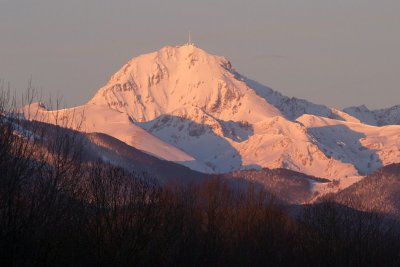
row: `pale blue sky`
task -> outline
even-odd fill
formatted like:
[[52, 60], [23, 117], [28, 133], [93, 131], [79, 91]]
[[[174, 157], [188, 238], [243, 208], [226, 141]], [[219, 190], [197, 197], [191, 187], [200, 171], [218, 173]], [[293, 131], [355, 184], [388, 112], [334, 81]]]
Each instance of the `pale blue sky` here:
[[12, 87], [23, 91], [31, 75], [35, 86], [42, 88], [44, 95], [62, 95], [69, 106], [84, 103], [108, 80], [110, 76], [132, 57], [159, 49], [164, 46], [185, 43], [189, 29], [197, 45], [210, 53], [226, 56], [239, 72], [289, 96], [294, 96], [335, 107], [365, 104], [372, 108], [384, 107], [400, 104], [400, 16], [400, 0], [260, 0], [246, 1], [230, 0], [164, 1], [118, 0], [99, 0], [95, 1], [75, 0], [64, 1], [46, 0], [0, 0], [0, 79], [10, 82]]

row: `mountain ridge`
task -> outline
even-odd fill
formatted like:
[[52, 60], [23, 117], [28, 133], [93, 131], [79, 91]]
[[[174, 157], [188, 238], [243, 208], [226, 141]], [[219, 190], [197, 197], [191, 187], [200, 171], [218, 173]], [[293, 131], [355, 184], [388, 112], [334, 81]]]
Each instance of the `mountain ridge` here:
[[[192, 44], [188, 44], [181, 46], [166, 46], [157, 51], [133, 58], [112, 76], [108, 82], [84, 105], [75, 108], [57, 111], [47, 111], [40, 104], [35, 107], [48, 121], [50, 114], [68, 117], [68, 113], [80, 114], [85, 117], [80, 130], [88, 132], [102, 132], [154, 156], [181, 164], [198, 171], [212, 173], [224, 173], [239, 170], [269, 168], [284, 168], [318, 177], [341, 181], [337, 189], [347, 186], [386, 164], [400, 162], [400, 150], [396, 133], [400, 131], [400, 126], [377, 127], [365, 124], [358, 116], [301, 99], [288, 97], [237, 73], [227, 58], [210, 54]], [[25, 107], [24, 114], [28, 117], [30, 111]]]
[[364, 123], [371, 125], [379, 126], [394, 125], [400, 125], [400, 105], [396, 105], [388, 108], [386, 108], [371, 110], [364, 105], [358, 106], [350, 107], [343, 109], [343, 111], [357, 118]]

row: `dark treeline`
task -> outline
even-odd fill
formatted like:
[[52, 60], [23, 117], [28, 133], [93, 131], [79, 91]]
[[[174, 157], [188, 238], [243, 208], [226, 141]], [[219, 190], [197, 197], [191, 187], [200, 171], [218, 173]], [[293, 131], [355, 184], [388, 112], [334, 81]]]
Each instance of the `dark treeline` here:
[[89, 162], [84, 160], [84, 146], [78, 135], [59, 127], [47, 128], [28, 123], [0, 113], [0, 266], [400, 266], [400, 234], [377, 213], [358, 212], [350, 208], [345, 208], [329, 201], [305, 208], [300, 216], [292, 216], [268, 194], [250, 185], [245, 189], [238, 190], [225, 180], [216, 178], [182, 187], [162, 186], [148, 178], [102, 162]]

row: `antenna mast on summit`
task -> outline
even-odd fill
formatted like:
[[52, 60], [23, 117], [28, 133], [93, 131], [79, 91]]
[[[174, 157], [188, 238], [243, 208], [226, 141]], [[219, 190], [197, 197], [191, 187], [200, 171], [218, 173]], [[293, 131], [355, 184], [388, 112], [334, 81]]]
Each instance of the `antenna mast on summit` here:
[[192, 41], [191, 40], [191, 32], [189, 31], [188, 41], [188, 45], [193, 45]]

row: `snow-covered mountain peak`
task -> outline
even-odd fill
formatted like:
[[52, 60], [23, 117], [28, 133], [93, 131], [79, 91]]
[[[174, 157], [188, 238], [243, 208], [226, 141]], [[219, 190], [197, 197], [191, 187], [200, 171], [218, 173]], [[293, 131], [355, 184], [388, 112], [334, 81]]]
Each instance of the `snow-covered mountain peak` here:
[[224, 57], [212, 55], [193, 45], [185, 45], [175, 47], [167, 46], [158, 51], [134, 58], [122, 67], [110, 80], [89, 102], [90, 104], [105, 105], [127, 114], [135, 121], [142, 122], [152, 120], [163, 114], [169, 114], [178, 109], [193, 107], [199, 108], [206, 113], [223, 120], [248, 120], [254, 122], [269, 117], [281, 115], [281, 112], [253, 90], [241, 79], [237, 76], [229, 61]]
[[222, 173], [243, 169], [262, 168], [285, 168], [319, 177], [340, 181], [340, 188], [350, 185], [362, 175], [367, 174], [386, 164], [400, 162], [399, 126], [378, 127], [366, 125], [364, 121], [370, 121], [372, 125], [382, 125], [386, 122], [395, 122], [400, 112], [400, 108], [395, 107], [385, 110], [372, 111], [364, 106], [342, 111], [284, 95], [237, 73], [226, 57], [212, 55], [190, 43], [182, 46], [166, 46], [157, 51], [133, 58], [112, 76], [106, 85], [100, 89], [87, 104], [71, 109], [51, 111], [38, 104], [31, 107], [25, 114], [40, 114], [39, 120], [54, 123], [56, 117], [76, 120], [80, 131], [106, 133], [129, 145], [165, 160], [174, 161], [199, 171]]
[[[157, 51], [139, 56], [132, 59], [111, 77], [108, 83], [110, 85], [117, 83], [127, 83], [132, 77], [130, 76], [137, 72], [136, 68], [138, 67], [143, 68], [143, 71], [150, 75], [157, 75], [157, 72], [162, 71], [174, 71], [178, 70], [182, 73], [195, 73], [205, 67], [209, 67], [213, 70], [216, 70], [221, 67], [226, 70], [231, 70], [231, 63], [225, 57], [212, 55], [192, 44], [188, 44], [180, 46], [166, 46]], [[200, 63], [201, 67], [197, 69], [198, 63]]]

